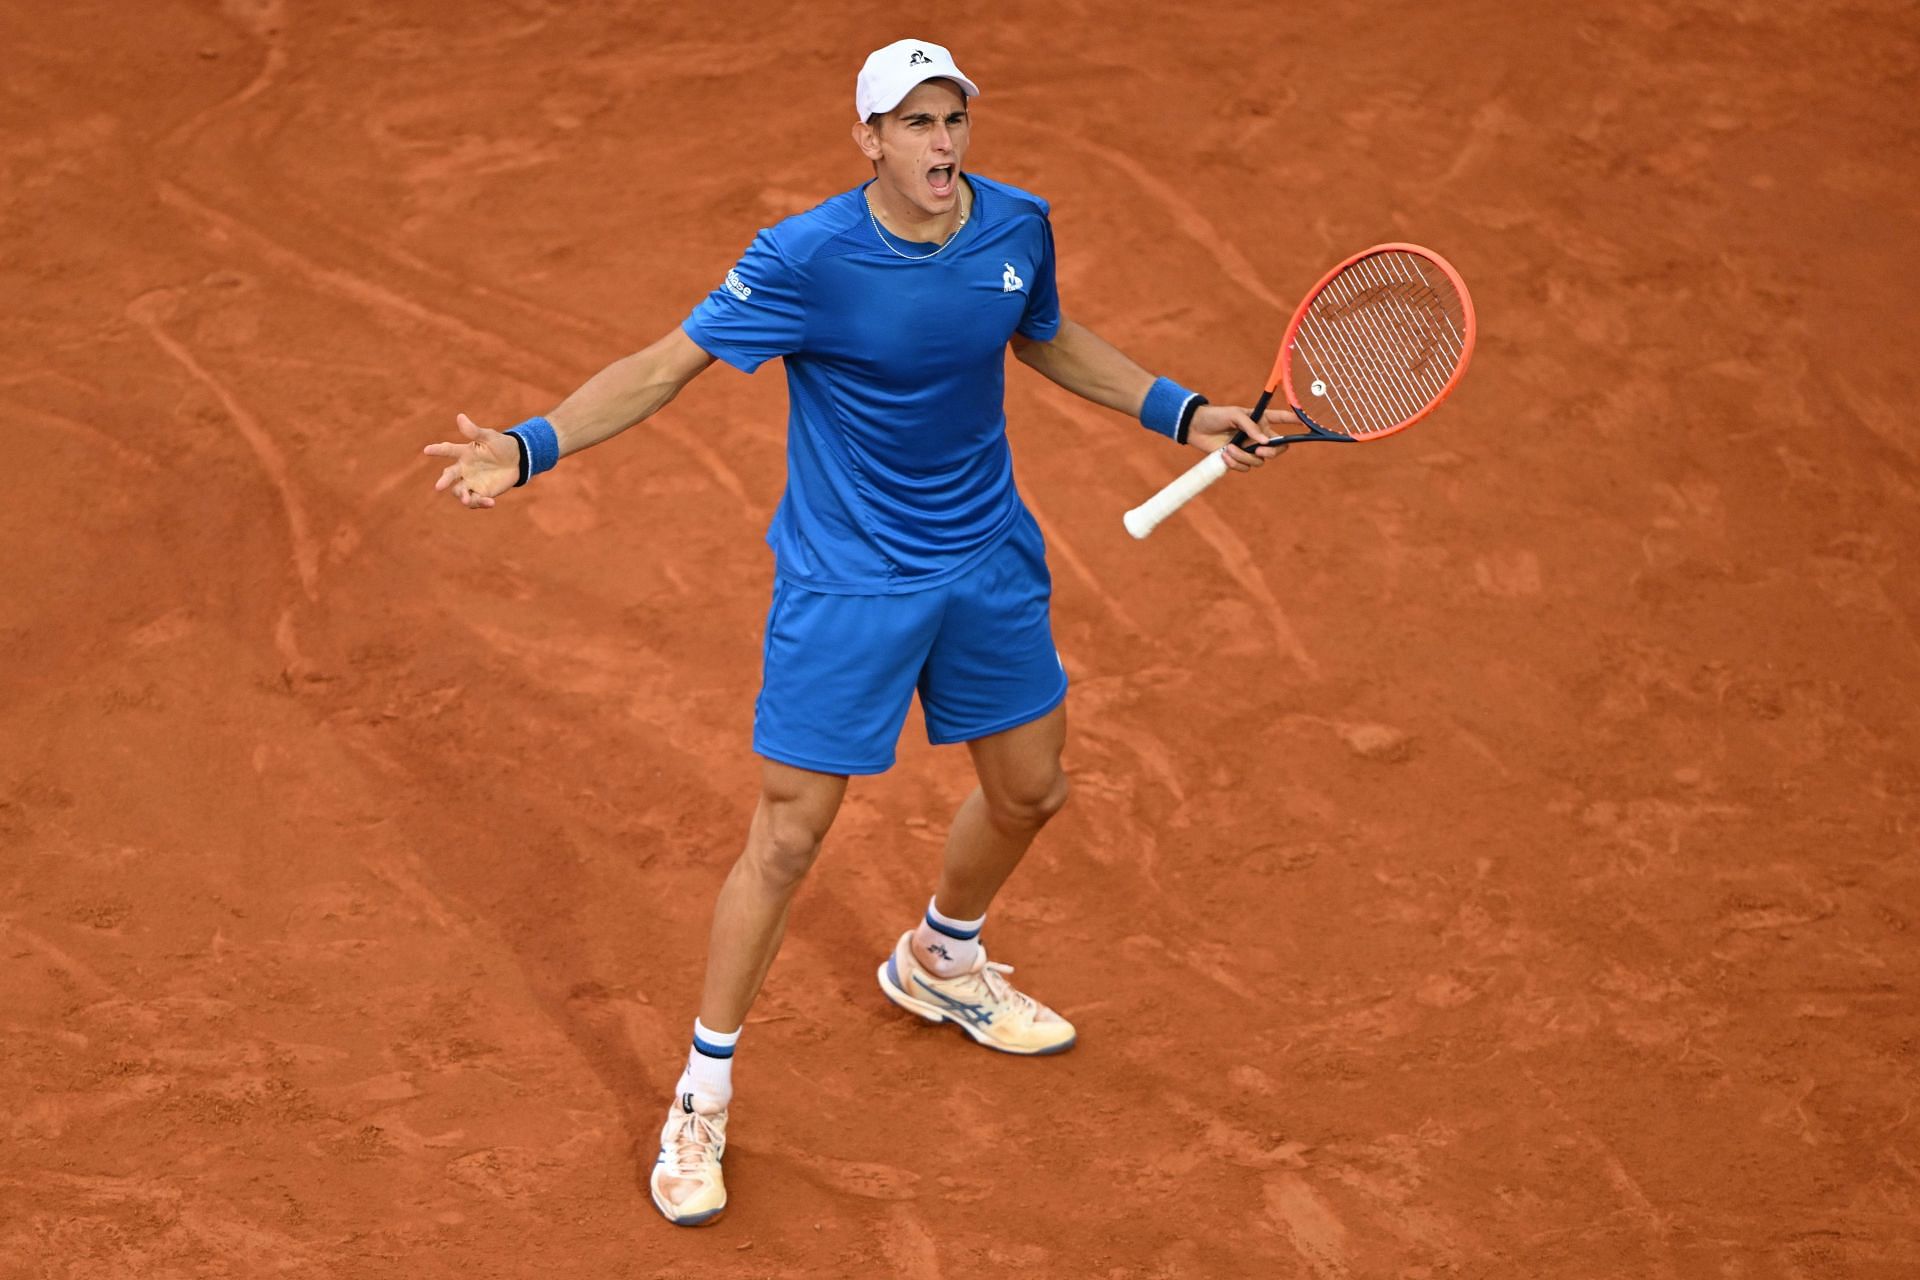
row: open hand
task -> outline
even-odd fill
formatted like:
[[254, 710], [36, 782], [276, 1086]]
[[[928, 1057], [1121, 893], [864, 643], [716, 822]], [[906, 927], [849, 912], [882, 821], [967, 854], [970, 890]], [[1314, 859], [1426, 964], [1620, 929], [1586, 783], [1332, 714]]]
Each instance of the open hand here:
[[467, 438], [466, 443], [444, 442], [425, 445], [424, 454], [451, 460], [436, 482], [435, 491], [451, 490], [464, 507], [479, 509], [492, 508], [496, 496], [513, 487], [519, 479], [519, 442], [502, 432], [478, 426], [462, 412], [456, 419], [460, 431]]

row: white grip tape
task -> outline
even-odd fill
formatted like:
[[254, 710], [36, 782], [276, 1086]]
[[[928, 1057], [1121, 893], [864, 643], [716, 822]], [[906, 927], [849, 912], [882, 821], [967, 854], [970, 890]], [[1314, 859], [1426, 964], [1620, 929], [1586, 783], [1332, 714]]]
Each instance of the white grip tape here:
[[1223, 449], [1209, 454], [1167, 485], [1146, 502], [1126, 513], [1123, 522], [1128, 532], [1136, 539], [1143, 539], [1168, 517], [1226, 474], [1228, 468]]

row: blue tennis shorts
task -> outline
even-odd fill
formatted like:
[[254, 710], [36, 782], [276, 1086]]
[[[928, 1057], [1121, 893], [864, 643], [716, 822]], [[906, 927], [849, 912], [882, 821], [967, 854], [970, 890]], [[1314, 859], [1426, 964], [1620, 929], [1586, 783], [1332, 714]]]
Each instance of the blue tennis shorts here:
[[1024, 510], [1010, 535], [963, 574], [940, 586], [907, 594], [872, 596], [825, 594], [777, 578], [766, 629], [762, 688], [756, 705], [754, 749], [765, 758], [820, 773], [873, 774], [889, 769], [913, 695], [918, 690], [929, 739], [934, 745], [968, 741], [1033, 721], [1061, 705], [1068, 681], [1052, 639], [1049, 612], [1051, 584], [1040, 531]]

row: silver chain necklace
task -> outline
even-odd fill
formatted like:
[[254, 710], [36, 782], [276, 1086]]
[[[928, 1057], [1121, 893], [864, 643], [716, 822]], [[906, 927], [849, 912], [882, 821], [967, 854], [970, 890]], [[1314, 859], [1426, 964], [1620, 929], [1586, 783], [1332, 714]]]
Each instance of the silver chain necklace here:
[[916, 255], [906, 254], [893, 245], [879, 224], [870, 197], [863, 192], [863, 198], [869, 217], [869, 221], [881, 243], [898, 257], [911, 261], [917, 261], [929, 259], [942, 253], [954, 240], [967, 223], [969, 215], [968, 209], [961, 209], [958, 222], [952, 233], [934, 250], [928, 254]]

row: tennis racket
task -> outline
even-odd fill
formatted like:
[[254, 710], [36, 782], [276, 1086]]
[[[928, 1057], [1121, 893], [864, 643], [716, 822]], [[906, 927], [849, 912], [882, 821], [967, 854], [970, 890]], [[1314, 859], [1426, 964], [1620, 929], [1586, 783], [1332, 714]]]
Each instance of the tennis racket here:
[[[1269, 378], [1249, 416], [1258, 424], [1277, 390], [1308, 431], [1258, 441], [1238, 432], [1232, 442], [1242, 448], [1321, 441], [1346, 443], [1384, 439], [1425, 418], [1458, 384], [1474, 347], [1477, 321], [1467, 287], [1453, 266], [1431, 250], [1405, 243], [1388, 243], [1355, 254], [1326, 274], [1301, 303], [1287, 328]], [[1223, 476], [1229, 469], [1222, 449], [1207, 456], [1144, 503], [1124, 515], [1125, 528], [1137, 539], [1147, 537], [1161, 522]]]

